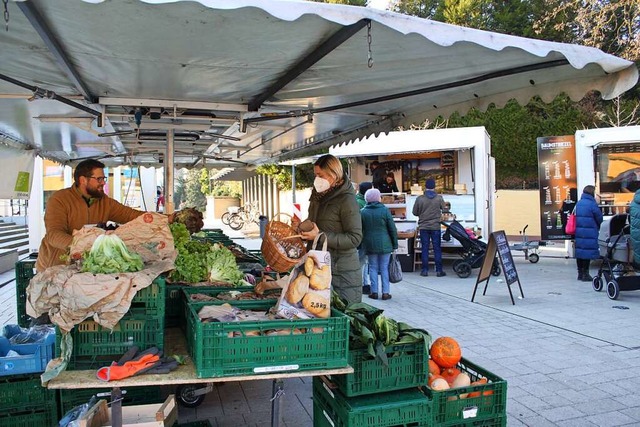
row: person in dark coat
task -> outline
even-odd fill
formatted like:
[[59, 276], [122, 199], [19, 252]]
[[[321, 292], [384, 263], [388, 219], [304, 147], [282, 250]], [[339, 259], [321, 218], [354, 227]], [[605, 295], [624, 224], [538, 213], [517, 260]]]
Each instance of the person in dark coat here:
[[377, 187], [380, 191], [380, 193], [388, 193], [399, 192], [395, 179], [394, 173], [393, 172], [389, 172], [386, 176], [384, 182], [378, 187]]
[[633, 199], [630, 204], [630, 237], [632, 242], [633, 252], [634, 267], [639, 269], [640, 265], [640, 190], [637, 190], [634, 195]]
[[380, 191], [377, 189], [369, 189], [365, 194], [367, 205], [361, 210], [363, 238], [362, 245], [366, 253], [369, 260], [369, 269], [371, 288], [370, 298], [374, 299], [378, 299], [378, 274], [380, 275], [382, 288], [382, 300], [391, 300], [389, 274], [389, 262], [392, 251], [398, 249], [397, 230], [393, 218], [388, 208], [381, 203]]
[[385, 183], [385, 180], [387, 172], [383, 166], [376, 160], [373, 160], [370, 165], [370, 172], [371, 170], [373, 188], [378, 188]]
[[585, 282], [590, 282], [594, 279], [589, 275], [589, 266], [592, 259], [600, 258], [598, 242], [598, 236], [599, 228], [603, 220], [603, 215], [594, 197], [595, 191], [595, 187], [591, 185], [587, 185], [584, 189], [581, 198], [576, 205], [576, 210], [575, 254], [578, 273], [578, 280]]
[[[321, 232], [325, 234], [327, 241], [327, 247], [331, 257], [332, 287], [342, 298], [349, 302], [360, 302], [362, 298], [362, 281], [357, 249], [362, 239], [362, 223], [359, 206], [356, 200], [354, 188], [343, 169], [339, 159], [331, 155], [323, 155], [314, 164], [314, 172], [316, 177], [310, 199], [308, 218], [314, 225], [311, 231], [300, 233], [303, 239], [311, 241]], [[295, 221], [292, 226], [297, 229]]]

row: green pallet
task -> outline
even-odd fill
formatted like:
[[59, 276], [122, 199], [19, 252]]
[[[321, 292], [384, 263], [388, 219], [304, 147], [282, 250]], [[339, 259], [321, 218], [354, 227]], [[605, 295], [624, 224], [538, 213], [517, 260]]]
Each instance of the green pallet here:
[[[488, 384], [471, 386], [447, 390], [437, 391], [432, 390], [428, 387], [423, 387], [424, 392], [433, 402], [434, 415], [433, 423], [442, 426], [475, 426], [487, 422], [491, 425], [495, 422], [502, 422], [502, 418], [506, 419], [507, 382], [494, 374], [463, 358], [457, 365], [457, 369], [468, 374], [473, 382], [485, 376], [488, 380]], [[476, 397], [463, 397], [472, 392], [481, 393]]]
[[[200, 322], [197, 312], [208, 303], [194, 303], [189, 305], [188, 327], [187, 338], [189, 350], [195, 365], [198, 378], [231, 376], [290, 371], [301, 371], [330, 368], [347, 367], [349, 326], [348, 317], [332, 309], [332, 317], [325, 319], [315, 319], [297, 320], [279, 319], [266, 321]], [[275, 301], [258, 301], [242, 306], [243, 309], [261, 310], [265, 311], [274, 306]], [[290, 333], [286, 335], [266, 334], [276, 330], [286, 330]]]
[[[89, 402], [92, 396], [99, 393], [109, 393], [113, 390], [110, 388], [101, 388], [97, 389], [93, 388], [91, 389], [79, 389], [59, 390], [59, 413], [63, 416], [70, 410], [79, 405]], [[160, 403], [164, 401], [160, 387], [156, 386], [150, 386], [146, 387], [129, 387], [122, 390], [127, 391], [122, 395], [123, 399], [122, 403], [124, 406]], [[110, 396], [97, 398], [110, 401]]]
[[34, 259], [19, 260], [15, 265], [16, 285], [16, 297], [17, 319], [17, 324], [23, 327], [28, 327], [31, 321], [31, 317], [26, 314], [26, 289], [30, 282], [31, 278], [35, 276], [35, 271], [34, 271], [36, 260]]
[[431, 426], [432, 410], [431, 403], [422, 392], [414, 388], [366, 396], [354, 397], [349, 398], [341, 394], [337, 388], [332, 389], [330, 385], [321, 378], [313, 377], [314, 427], [364, 427], [373, 426], [380, 427], [403, 426]]
[[[164, 346], [164, 316], [138, 316], [127, 314], [116, 325], [112, 331], [99, 325], [92, 320], [86, 320], [74, 327], [71, 332], [73, 341], [73, 348], [68, 369], [96, 369], [117, 360], [133, 346], [137, 346], [142, 350], [155, 346], [162, 350]], [[56, 355], [60, 357], [60, 342], [61, 332], [56, 328]]]
[[57, 427], [60, 418], [55, 403], [55, 399], [49, 404], [44, 405], [40, 408], [32, 410], [27, 410], [16, 412], [0, 412], [0, 426], [5, 427]]
[[[0, 377], [0, 414], [11, 412], [31, 410], [39, 409], [51, 401], [55, 402], [56, 395], [55, 391], [47, 389], [41, 385], [40, 374], [25, 374]], [[3, 425], [1, 421], [0, 419], [0, 425]]]
[[430, 343], [421, 342], [419, 343], [405, 344], [388, 346], [385, 351], [387, 355], [387, 362], [386, 366], [379, 358], [371, 358], [365, 349], [355, 349], [349, 351], [349, 365], [354, 368], [354, 373], [350, 374], [332, 376], [332, 380], [344, 395], [348, 397], [379, 393], [387, 391], [399, 390], [426, 384], [428, 376], [428, 350]]

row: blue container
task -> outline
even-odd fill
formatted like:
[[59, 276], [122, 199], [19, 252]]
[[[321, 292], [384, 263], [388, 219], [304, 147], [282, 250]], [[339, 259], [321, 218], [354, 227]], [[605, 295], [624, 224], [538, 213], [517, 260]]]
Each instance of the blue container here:
[[[20, 374], [42, 372], [45, 370], [47, 363], [54, 357], [56, 334], [52, 333], [47, 335], [43, 342], [23, 344], [9, 344], [7, 347], [8, 340], [2, 336], [0, 338], [6, 345], [0, 344], [0, 348], [5, 349], [4, 351], [0, 350], [0, 354], [4, 357], [0, 357], [0, 376], [15, 375]], [[4, 356], [11, 349], [20, 355], [19, 356], [9, 357]]]

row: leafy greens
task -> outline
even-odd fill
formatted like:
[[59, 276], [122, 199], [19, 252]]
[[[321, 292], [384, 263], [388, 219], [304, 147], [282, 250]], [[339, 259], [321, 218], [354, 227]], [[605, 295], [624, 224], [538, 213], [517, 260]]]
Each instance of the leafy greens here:
[[130, 252], [122, 240], [117, 236], [113, 234], [105, 234], [99, 236], [93, 244], [90, 250], [85, 252], [81, 271], [97, 274], [101, 273], [105, 274], [129, 272], [136, 272], [142, 270], [144, 266], [142, 258], [139, 254]]

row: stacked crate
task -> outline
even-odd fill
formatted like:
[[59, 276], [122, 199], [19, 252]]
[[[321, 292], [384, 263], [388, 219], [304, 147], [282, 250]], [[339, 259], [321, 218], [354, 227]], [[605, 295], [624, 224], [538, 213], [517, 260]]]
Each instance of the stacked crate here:
[[[92, 320], [86, 320], [75, 326], [70, 333], [73, 340], [73, 348], [70, 361], [67, 369], [96, 369], [116, 361], [133, 346], [138, 346], [141, 351], [154, 346], [160, 349], [164, 349], [165, 295], [166, 283], [164, 277], [160, 276], [153, 281], [151, 285], [137, 292], [132, 301], [129, 312], [116, 324], [113, 330], [100, 326]], [[60, 342], [61, 334], [58, 330], [56, 344], [56, 354], [60, 356]]]
[[[385, 349], [387, 360], [386, 364], [378, 358], [371, 358], [364, 348], [350, 349], [349, 354], [349, 365], [355, 369], [352, 374], [338, 375], [314, 379], [313, 393], [314, 407], [314, 426], [329, 425], [351, 427], [371, 425], [382, 426], [410, 425], [421, 426], [431, 425], [432, 406], [418, 387], [427, 383], [428, 367], [428, 349], [430, 342], [423, 342], [392, 345]], [[430, 341], [427, 335], [426, 341]]]
[[[198, 378], [235, 376], [288, 371], [292, 372], [320, 369], [341, 368], [347, 366], [349, 321], [345, 315], [334, 310], [329, 318], [300, 319], [296, 320], [280, 319], [253, 321], [202, 322], [197, 314], [205, 305], [218, 305], [222, 303], [208, 302], [191, 302], [188, 306], [187, 329], [187, 344]], [[239, 301], [230, 303], [242, 309], [265, 312], [275, 305], [276, 300], [266, 301]]]
[[486, 377], [488, 383], [438, 391], [425, 387], [421, 388], [432, 404], [433, 412], [433, 417], [430, 425], [446, 427], [459, 426], [484, 426], [499, 427], [506, 426], [507, 418], [506, 414], [507, 382], [489, 371], [467, 360], [463, 357], [456, 367], [460, 371], [468, 374], [472, 383]]
[[18, 261], [15, 265], [16, 285], [16, 294], [17, 324], [23, 327], [28, 327], [32, 319], [26, 314], [26, 290], [32, 277], [35, 275], [35, 266], [36, 260], [31, 258]]
[[25, 374], [21, 375], [0, 376], [0, 426], [7, 427], [50, 426], [58, 424], [59, 418], [55, 391], [42, 387], [39, 374]]

